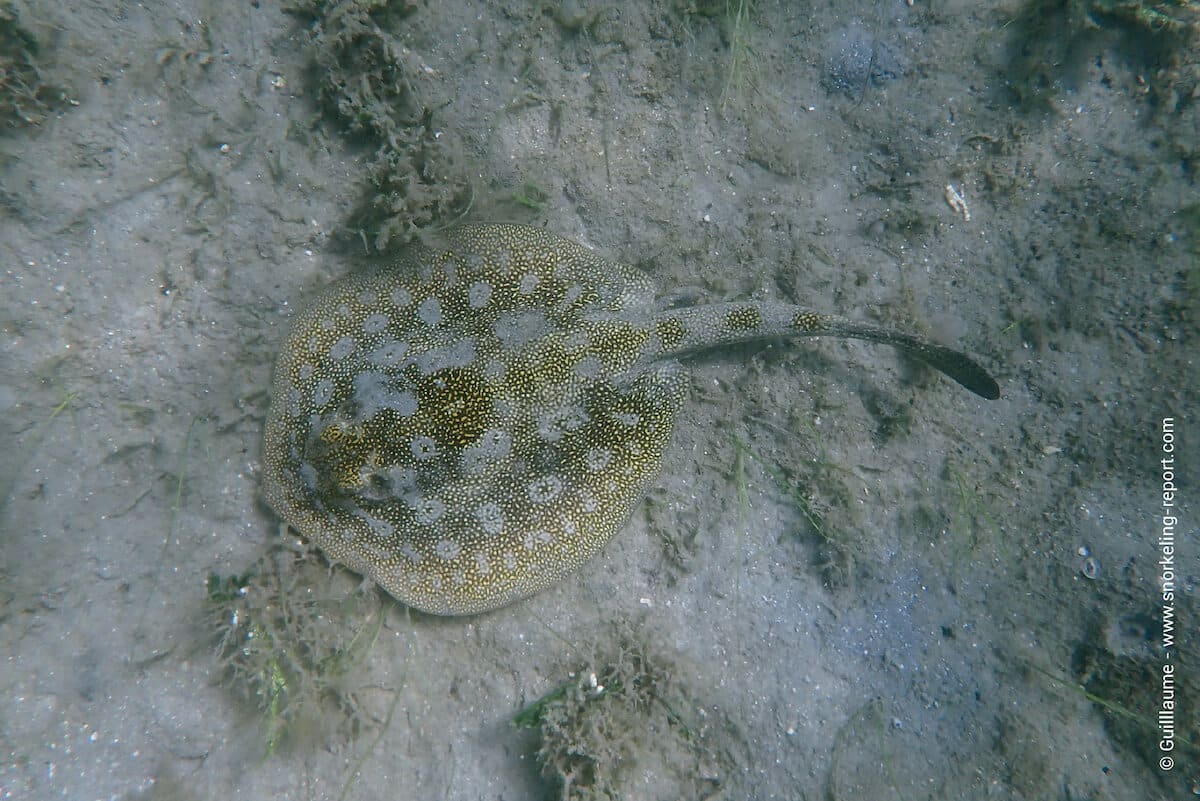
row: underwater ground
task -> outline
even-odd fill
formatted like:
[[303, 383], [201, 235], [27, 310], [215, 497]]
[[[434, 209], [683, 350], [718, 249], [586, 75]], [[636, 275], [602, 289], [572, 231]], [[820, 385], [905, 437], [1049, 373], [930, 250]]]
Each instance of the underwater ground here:
[[[915, 799], [1180, 799], [1200, 791], [1200, 674], [1194, 581], [1200, 575], [1197, 326], [1200, 303], [1200, 8], [1182, 0], [837, 1], [447, 2], [54, 3], [0, 0], [0, 684], [0, 799]], [[436, 618], [411, 612], [284, 532], [259, 495], [260, 445], [273, 361], [295, 312], [325, 284], [462, 219], [539, 224], [643, 270], [677, 301], [783, 300], [923, 333], [978, 355], [1000, 380], [1002, 398], [985, 402], [883, 347], [837, 341], [771, 342], [714, 352], [694, 361], [692, 391], [661, 478], [625, 528], [580, 574], [531, 599], [476, 618]], [[1174, 646], [1163, 648], [1163, 481], [1168, 465], [1175, 485]], [[1163, 665], [1175, 666], [1174, 751], [1160, 750]]]

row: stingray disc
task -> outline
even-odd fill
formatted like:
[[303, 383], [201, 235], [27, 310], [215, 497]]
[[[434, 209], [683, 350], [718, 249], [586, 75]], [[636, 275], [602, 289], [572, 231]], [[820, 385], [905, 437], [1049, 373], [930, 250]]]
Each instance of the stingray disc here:
[[684, 394], [686, 375], [675, 361], [660, 361], [629, 376], [652, 335], [642, 324], [652, 313], [653, 288], [643, 274], [598, 257], [580, 245], [530, 227], [489, 225], [459, 228], [442, 251], [416, 251], [402, 264], [342, 280], [328, 288], [295, 322], [277, 363], [264, 441], [265, 496], [280, 516], [332, 559], [347, 564], [411, 607], [437, 614], [466, 614], [492, 609], [541, 590], [565, 577], [595, 553], [621, 527], [657, 472]]

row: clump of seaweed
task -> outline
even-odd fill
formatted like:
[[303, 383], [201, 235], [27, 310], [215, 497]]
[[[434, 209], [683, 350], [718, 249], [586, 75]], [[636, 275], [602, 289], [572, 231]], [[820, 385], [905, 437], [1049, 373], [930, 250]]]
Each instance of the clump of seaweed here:
[[723, 73], [719, 104], [721, 114], [726, 115], [735, 103], [738, 111], [744, 111], [750, 97], [757, 91], [759, 80], [756, 54], [752, 45], [753, 30], [751, 20], [753, 9], [753, 0], [676, 0], [676, 10], [684, 16], [715, 20], [719, 26], [719, 31], [722, 41], [729, 47]]
[[[1128, 613], [1115, 620], [1095, 620], [1073, 653], [1071, 670], [1077, 683], [1068, 683], [1048, 671], [1034, 667], [1039, 673], [1083, 693], [1104, 717], [1106, 734], [1122, 749], [1136, 754], [1164, 780], [1168, 777], [1157, 769], [1163, 753], [1158, 744], [1166, 736], [1160, 715], [1164, 701], [1171, 701], [1171, 738], [1178, 764], [1200, 764], [1200, 706], [1177, 699], [1192, 699], [1200, 696], [1200, 682], [1186, 669], [1180, 670], [1177, 665], [1192, 665], [1200, 655], [1200, 637], [1193, 635], [1195, 608], [1186, 595], [1178, 592], [1175, 612], [1178, 635], [1173, 643], [1174, 658], [1167, 659], [1159, 646], [1163, 623], [1159, 609]], [[1176, 665], [1169, 682], [1164, 681], [1163, 665]], [[1136, 609], [1135, 602], [1122, 594], [1119, 600]]]
[[29, 29], [21, 25], [12, 3], [0, 0], [0, 121], [5, 127], [14, 128], [39, 125], [55, 106], [70, 102], [65, 89], [47, 82], [43, 78], [38, 59], [41, 48], [39, 42]]
[[644, 640], [628, 626], [620, 626], [608, 657], [570, 674], [568, 680], [522, 710], [513, 718], [515, 725], [539, 730], [541, 743], [536, 755], [543, 775], [558, 787], [561, 801], [589, 801], [627, 797], [712, 798], [720, 793], [736, 763], [730, 747], [734, 727], [716, 707], [707, 708], [681, 679], [677, 666], [665, 657], [650, 651]]
[[373, 241], [375, 248], [382, 251], [394, 245], [402, 245], [422, 238], [425, 233], [439, 230], [460, 219], [469, 211], [473, 199], [471, 183], [459, 166], [461, 162], [457, 146], [432, 124], [432, 113], [426, 111], [419, 126], [408, 130], [402, 146], [382, 146], [368, 172], [371, 190], [352, 216], [352, 223], [361, 230], [374, 232]]
[[851, 583], [856, 570], [856, 554], [862, 550], [861, 537], [853, 526], [854, 514], [851, 492], [846, 482], [853, 474], [833, 461], [824, 449], [819, 432], [809, 419], [797, 416], [794, 424], [806, 433], [790, 451], [800, 456], [785, 463], [771, 462], [755, 451], [750, 445], [735, 437], [734, 444], [740, 454], [756, 462], [801, 514], [812, 533], [816, 535], [815, 564], [827, 586], [834, 588], [845, 587]]
[[473, 189], [457, 137], [436, 125], [437, 109], [423, 94], [418, 78], [426, 76], [416, 56], [395, 33], [417, 9], [417, 3], [383, 0], [308, 0], [292, 7], [293, 12], [310, 20], [309, 39], [317, 97], [324, 111], [342, 124], [351, 135], [378, 149], [368, 172], [370, 188], [350, 218], [349, 225], [378, 251], [405, 245], [464, 216], [473, 201]]
[[277, 548], [262, 558], [254, 568], [240, 575], [210, 575], [207, 580], [207, 612], [213, 627], [217, 654], [227, 686], [262, 717], [264, 756], [270, 756], [284, 744], [308, 737], [333, 734], [347, 740], [357, 736], [372, 719], [364, 709], [353, 675], [382, 628], [384, 609], [376, 594], [354, 590], [340, 593], [332, 586], [331, 574], [309, 553]]
[[1148, 2], [1141, 0], [1074, 0], [1074, 4], [1081, 7], [1082, 13], [1095, 20], [1107, 17], [1124, 21], [1150, 32], [1160, 32], [1183, 35], [1195, 35], [1200, 28], [1200, 6], [1193, 0], [1152, 0]]
[[1005, 79], [1018, 101], [1030, 108], [1053, 109], [1051, 101], [1064, 87], [1080, 83], [1100, 43], [1134, 67], [1139, 84], [1131, 90], [1148, 95], [1154, 106], [1171, 114], [1194, 103], [1197, 97], [1197, 51], [1200, 46], [1200, 3], [1192, 0], [1029, 0], [1007, 26], [1012, 39], [1013, 57], [1005, 67]]

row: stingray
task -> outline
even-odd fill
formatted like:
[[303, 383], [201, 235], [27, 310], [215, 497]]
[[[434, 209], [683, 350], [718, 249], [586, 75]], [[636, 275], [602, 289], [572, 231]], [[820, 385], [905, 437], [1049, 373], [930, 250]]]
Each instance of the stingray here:
[[506, 605], [558, 583], [595, 555], [626, 521], [659, 471], [690, 381], [680, 358], [715, 346], [779, 337], [834, 336], [886, 343], [924, 362], [983, 398], [999, 398], [999, 386], [973, 358], [957, 350], [902, 332], [782, 303], [738, 302], [665, 309], [656, 304], [655, 288], [646, 275], [541, 229], [516, 225], [471, 225], [452, 231], [443, 249], [415, 248], [401, 262], [336, 281], [297, 317], [278, 358], [264, 437], [264, 495], [278, 515], [331, 559], [356, 570], [408, 606], [437, 615], [474, 614]]

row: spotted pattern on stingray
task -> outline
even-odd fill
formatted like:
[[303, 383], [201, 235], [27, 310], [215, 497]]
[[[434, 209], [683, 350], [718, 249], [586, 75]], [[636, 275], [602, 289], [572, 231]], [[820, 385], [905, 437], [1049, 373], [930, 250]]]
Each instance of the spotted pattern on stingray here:
[[330, 557], [369, 577], [405, 604], [435, 614], [467, 614], [489, 610], [537, 592], [563, 579], [598, 551], [623, 524], [659, 471], [688, 382], [678, 357], [701, 348], [767, 337], [824, 334], [890, 343], [927, 362], [984, 397], [998, 397], [997, 385], [969, 356], [910, 335], [785, 304], [741, 303], [658, 310], [653, 287], [645, 275], [540, 229], [506, 224], [457, 228], [441, 250], [416, 249], [397, 264], [337, 281], [296, 319], [278, 360], [264, 437], [264, 494], [281, 517]]

